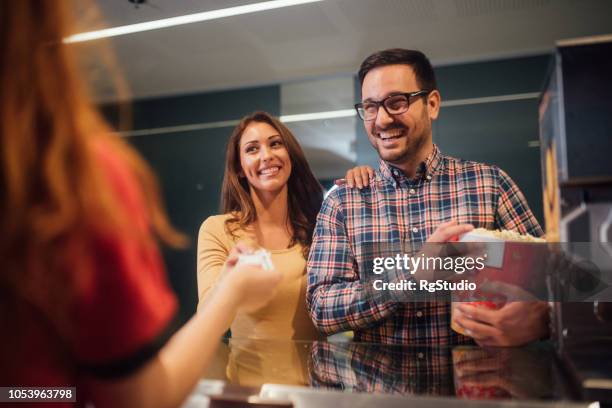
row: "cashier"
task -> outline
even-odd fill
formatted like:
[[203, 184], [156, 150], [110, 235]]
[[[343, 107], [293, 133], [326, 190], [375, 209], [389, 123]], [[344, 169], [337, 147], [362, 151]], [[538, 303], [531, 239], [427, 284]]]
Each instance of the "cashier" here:
[[402, 49], [390, 49], [374, 53], [364, 60], [359, 71], [362, 97], [356, 108], [370, 141], [380, 158], [378, 169], [369, 181], [369, 187], [360, 190], [343, 185], [327, 196], [319, 214], [308, 262], [308, 279], [307, 302], [310, 315], [317, 328], [327, 334], [352, 330], [357, 341], [384, 343], [462, 344], [475, 340], [479, 345], [508, 346], [524, 344], [547, 335], [547, 304], [539, 302], [519, 302], [509, 303], [497, 310], [482, 310], [464, 305], [457, 310], [456, 322], [468, 336], [455, 333], [451, 328], [449, 302], [422, 302], [372, 301], [360, 279], [360, 265], [365, 265], [363, 248], [378, 242], [445, 242], [476, 227], [513, 230], [519, 233], [539, 236], [543, 233], [520, 190], [508, 175], [498, 167], [445, 156], [432, 141], [432, 122], [438, 118], [441, 98], [430, 62], [422, 52]]

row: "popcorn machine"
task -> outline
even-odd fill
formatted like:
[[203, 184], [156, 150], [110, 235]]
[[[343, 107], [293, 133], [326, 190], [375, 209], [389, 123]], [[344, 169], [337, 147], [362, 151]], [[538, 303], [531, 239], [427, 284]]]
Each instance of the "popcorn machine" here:
[[[561, 357], [577, 385], [577, 392], [584, 398], [612, 401], [612, 308], [612, 283], [610, 279], [612, 262], [612, 35], [558, 42], [539, 107], [539, 115], [544, 211], [546, 237], [549, 242], [558, 242], [560, 247], [589, 266], [594, 273], [576, 277], [571, 283], [560, 279], [557, 286], [567, 296], [551, 297], [551, 328], [553, 340]], [[578, 300], [576, 292], [588, 293]]]

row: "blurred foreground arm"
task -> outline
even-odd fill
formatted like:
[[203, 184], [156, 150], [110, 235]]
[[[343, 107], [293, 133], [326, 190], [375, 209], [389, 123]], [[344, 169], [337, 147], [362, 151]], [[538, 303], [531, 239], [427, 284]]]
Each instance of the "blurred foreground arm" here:
[[200, 309], [169, 341], [151, 361], [129, 376], [121, 379], [110, 381], [91, 379], [87, 382], [87, 392], [97, 407], [176, 407], [182, 403], [194, 387], [213, 357], [221, 337], [229, 327], [237, 311], [241, 310], [248, 311], [256, 310], [276, 294], [275, 288], [281, 280], [281, 274], [275, 270], [268, 271], [252, 266], [235, 267], [239, 251], [233, 251], [228, 259], [226, 272]]

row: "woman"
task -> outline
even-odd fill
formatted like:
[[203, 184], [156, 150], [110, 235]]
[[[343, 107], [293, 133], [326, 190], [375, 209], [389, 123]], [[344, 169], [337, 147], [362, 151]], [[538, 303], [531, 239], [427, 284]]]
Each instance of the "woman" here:
[[[268, 250], [275, 268], [283, 275], [277, 294], [261, 308], [255, 311], [238, 313], [231, 327], [232, 340], [229, 345], [229, 352], [226, 370], [227, 380], [234, 384], [257, 387], [266, 382], [308, 385], [303, 344], [287, 340], [295, 339], [308, 340], [320, 337], [305, 308], [306, 272], [306, 260], [323, 194], [322, 188], [312, 173], [302, 150], [294, 136], [281, 122], [264, 112], [257, 112], [242, 119], [233, 132], [228, 142], [222, 194], [223, 215], [209, 217], [201, 226], [198, 243], [198, 288], [201, 307], [207, 303], [210, 293], [222, 275], [228, 254], [237, 243]], [[368, 171], [367, 167], [351, 169], [347, 175], [347, 183], [356, 183], [361, 170]], [[277, 341], [258, 341], [258, 339], [273, 339]]]
[[[312, 173], [299, 144], [287, 127], [266, 112], [257, 112], [242, 119], [233, 132], [227, 144], [225, 171], [222, 192], [223, 215], [212, 216], [205, 220], [200, 229], [198, 244], [198, 291], [201, 305], [219, 277], [230, 250], [237, 242], [244, 241], [253, 248], [264, 248], [270, 252], [273, 264], [284, 275], [277, 294], [266, 306], [255, 312], [239, 314], [231, 326], [232, 338], [313, 339], [319, 337], [308, 315], [305, 305], [306, 273], [306, 260], [323, 194], [322, 188]], [[347, 173], [347, 182], [350, 186], [363, 183], [361, 174], [367, 175], [371, 168], [365, 166], [352, 169]]]
[[312, 339], [319, 337], [305, 309], [306, 258], [318, 212], [322, 202], [323, 190], [311, 171], [300, 146], [292, 134], [281, 122], [264, 112], [257, 112], [242, 119], [233, 132], [227, 144], [225, 172], [222, 188], [223, 215], [211, 216], [201, 225], [198, 243], [198, 291], [201, 305], [217, 281], [230, 251], [237, 242], [244, 241], [253, 248], [264, 248], [271, 253], [272, 262], [283, 277], [277, 294], [266, 306], [255, 312], [238, 314], [231, 326], [232, 337], [239, 338]]
[[273, 296], [281, 274], [251, 266], [235, 266], [240, 247], [229, 253], [225, 274], [205, 307], [174, 335], [171, 327], [178, 304], [167, 283], [155, 237], [175, 246], [181, 244], [183, 238], [172, 229], [162, 209], [152, 173], [132, 149], [113, 135], [85, 94], [69, 49], [61, 40], [73, 30], [69, 23], [69, 2], [30, 0], [0, 0], [0, 266], [0, 321], [2, 344], [0, 351], [0, 386], [77, 387], [77, 403], [84, 406], [90, 400], [96, 407], [159, 407], [178, 406], [193, 388], [236, 313], [255, 310]]

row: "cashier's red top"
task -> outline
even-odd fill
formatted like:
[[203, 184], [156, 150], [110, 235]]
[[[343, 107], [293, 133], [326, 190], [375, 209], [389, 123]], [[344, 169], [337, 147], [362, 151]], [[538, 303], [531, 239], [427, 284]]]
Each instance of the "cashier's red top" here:
[[[31, 318], [20, 323], [20, 331], [25, 342], [16, 353], [20, 354], [18, 368], [10, 373], [0, 374], [1, 386], [76, 386], [79, 405], [85, 402], [84, 390], [79, 388], [80, 379], [86, 376], [111, 379], [130, 374], [150, 360], [168, 340], [174, 331], [177, 301], [168, 283], [159, 250], [154, 244], [146, 245], [133, 234], [117, 233], [92, 233], [88, 251], [71, 254], [72, 259], [87, 257], [85, 261], [90, 278], [79, 287], [69, 315], [72, 328], [70, 338], [58, 341], [56, 329], [40, 313], [32, 312]], [[116, 195], [125, 207], [126, 221], [134, 224], [127, 227], [148, 234], [149, 227], [146, 208], [136, 179], [127, 166], [105, 144], [97, 148], [100, 165], [111, 184]], [[68, 264], [68, 273], [84, 273], [82, 269], [72, 268]], [[51, 404], [44, 406], [62, 406]]]

